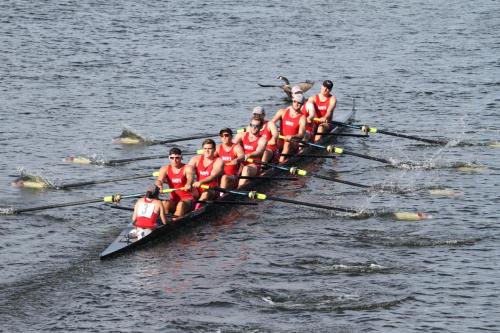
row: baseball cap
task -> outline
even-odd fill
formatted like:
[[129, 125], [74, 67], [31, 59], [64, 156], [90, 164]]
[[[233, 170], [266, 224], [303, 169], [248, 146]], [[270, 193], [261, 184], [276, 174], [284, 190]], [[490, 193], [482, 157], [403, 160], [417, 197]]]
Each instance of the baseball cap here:
[[265, 114], [265, 112], [264, 108], [260, 106], [256, 106], [256, 108], [255, 106], [252, 113], [254, 114], [261, 115]]
[[232, 130], [229, 128], [224, 128], [220, 130], [219, 135], [222, 135], [223, 133], [227, 133], [231, 135], [232, 137], [233, 133]]
[[299, 87], [301, 86], [296, 85], [292, 87], [291, 90], [291, 94], [302, 94], [303, 92], [301, 88]]

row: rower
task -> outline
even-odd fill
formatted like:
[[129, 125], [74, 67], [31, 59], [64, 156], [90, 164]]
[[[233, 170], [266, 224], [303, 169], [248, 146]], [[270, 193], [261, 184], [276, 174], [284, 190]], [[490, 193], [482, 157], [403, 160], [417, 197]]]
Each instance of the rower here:
[[[266, 139], [259, 134], [263, 124], [262, 119], [258, 116], [254, 116], [246, 130], [246, 131], [238, 133], [234, 141], [235, 143], [242, 144], [244, 152], [245, 162], [243, 162], [243, 167], [241, 172], [241, 176], [256, 176], [260, 171], [260, 164], [246, 161], [249, 157], [254, 160], [261, 160], [263, 154], [266, 148]], [[238, 188], [240, 188], [249, 182], [249, 179], [240, 179], [238, 183]]]
[[[333, 129], [332, 120], [333, 113], [337, 103], [336, 97], [331, 94], [333, 83], [331, 80], [325, 80], [322, 85], [320, 89], [320, 93], [309, 98], [309, 102], [313, 104], [316, 112], [316, 117], [319, 117], [317, 131], [317, 133], [325, 133], [329, 132]], [[316, 135], [314, 138], [314, 142], [320, 141], [322, 137], [321, 135]]]
[[[306, 116], [301, 113], [301, 109], [306, 99], [300, 94], [296, 94], [292, 96], [292, 105], [287, 108], [278, 110], [272, 120], [273, 123], [280, 122], [280, 135], [284, 137], [284, 141], [279, 139], [279, 146], [282, 146], [282, 154], [288, 155], [297, 153], [299, 149], [299, 144], [294, 140], [303, 140], [305, 135], [306, 121]], [[286, 156], [281, 155], [279, 160], [280, 164], [286, 161]]]
[[259, 116], [263, 122], [263, 125], [259, 133], [259, 134], [265, 138], [267, 142], [265, 150], [262, 157], [262, 162], [278, 162], [279, 156], [279, 151], [277, 146], [277, 142], [279, 134], [275, 124], [271, 121], [265, 120], [265, 112], [264, 108], [260, 106], [256, 106], [253, 110], [253, 116]]
[[224, 165], [222, 159], [216, 156], [216, 145], [213, 139], [205, 139], [202, 144], [203, 151], [202, 155], [196, 155], [191, 158], [189, 164], [195, 171], [197, 179], [193, 184], [193, 187], [197, 189], [195, 196], [199, 198], [200, 201], [213, 200], [216, 196], [216, 192], [212, 190], [206, 190], [199, 187], [202, 185], [208, 185], [211, 187], [219, 185], [219, 180], [223, 173]]
[[[311, 141], [314, 137], [314, 133], [316, 129], [316, 125], [314, 119], [316, 116], [316, 112], [314, 104], [308, 101], [301, 107], [300, 112], [306, 116], [306, 133], [304, 137], [304, 141]], [[300, 86], [296, 85], [291, 88], [291, 92], [292, 96], [295, 95], [302, 95], [303, 92]]]
[[160, 188], [154, 185], [148, 189], [144, 197], [137, 200], [136, 205], [135, 203], [132, 219], [135, 226], [134, 230], [128, 235], [132, 238], [142, 238], [148, 234], [157, 227], [157, 220], [159, 216], [161, 221], [165, 225], [167, 221], [164, 208], [159, 198]]
[[217, 148], [216, 155], [221, 158], [224, 163], [224, 169], [220, 181], [220, 187], [227, 189], [232, 189], [236, 188], [241, 162], [244, 162], [244, 152], [242, 146], [239, 144], [233, 143], [233, 134], [231, 129], [227, 128], [220, 129], [221, 144]]
[[159, 173], [156, 183], [158, 187], [162, 188], [164, 183], [168, 184], [169, 188], [176, 189], [176, 191], [171, 192], [168, 201], [162, 201], [164, 208], [167, 213], [174, 213], [174, 220], [188, 213], [193, 208], [194, 198], [191, 191], [193, 180], [193, 171], [192, 167], [186, 164], [182, 163], [182, 151], [178, 148], [175, 147], [169, 150], [169, 165], [161, 167]]

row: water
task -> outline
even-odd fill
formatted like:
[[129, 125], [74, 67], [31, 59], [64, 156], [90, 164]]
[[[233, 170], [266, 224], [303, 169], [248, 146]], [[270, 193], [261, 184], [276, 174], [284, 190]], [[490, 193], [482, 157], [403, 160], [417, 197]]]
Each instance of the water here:
[[[264, 203], [255, 208], [240, 208], [215, 221], [207, 221], [180, 236], [112, 260], [99, 262], [98, 255], [130, 219], [128, 212], [97, 205], [50, 210], [0, 218], [0, 315], [2, 331], [47, 331], [300, 332], [305, 331], [344, 332], [499, 331], [498, 238], [498, 149], [487, 145], [499, 139], [498, 92], [500, 72], [498, 30], [500, 23], [499, 5], [493, 1], [466, 2], [461, 0], [450, 2], [308, 2], [289, 1], [285, 3], [214, 1], [136, 3], [128, 1], [33, 2], [9, 1], [1, 4], [0, 116], [0, 207], [27, 207], [142, 191], [152, 180], [139, 180], [60, 191], [22, 190], [9, 186], [22, 168], [56, 182], [64, 183], [148, 173], [166, 161], [151, 160], [114, 167], [69, 165], [60, 160], [70, 154], [112, 159], [167, 153], [167, 146], [125, 148], [111, 143], [125, 125], [155, 140], [246, 125], [252, 106], [263, 105], [271, 115], [284, 104], [280, 89], [258, 87], [257, 83], [277, 84], [276, 75], [285, 75], [292, 81], [315, 80], [314, 94], [324, 79], [333, 79], [340, 111], [351, 108], [351, 98], [356, 98], [358, 122], [426, 137], [453, 139], [452, 145], [437, 147], [378, 134], [365, 141], [355, 138], [342, 138], [338, 144], [352, 151], [402, 161], [420, 162], [420, 168], [391, 168], [376, 162], [348, 156], [309, 164], [308, 170], [366, 184], [396, 185], [414, 190], [408, 193], [369, 192], [319, 179], [275, 184], [267, 192], [294, 199], [377, 211], [373, 217], [357, 219], [292, 205]], [[395, 211], [422, 211], [432, 214], [434, 219], [417, 222], [396, 221], [389, 215]], [[433, 196], [427, 190], [435, 187], [452, 189], [458, 196]], [[459, 169], [457, 163], [485, 166], [474, 170]], [[179, 144], [192, 152], [200, 143], [196, 141]]]

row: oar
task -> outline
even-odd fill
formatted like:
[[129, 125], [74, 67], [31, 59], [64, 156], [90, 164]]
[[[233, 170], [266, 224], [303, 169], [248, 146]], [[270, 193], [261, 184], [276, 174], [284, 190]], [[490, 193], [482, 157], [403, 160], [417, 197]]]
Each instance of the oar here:
[[205, 134], [187, 137], [182, 138], [178, 138], [162, 140], [154, 140], [147, 144], [151, 145], [155, 145], [173, 143], [177, 142], [188, 141], [198, 139], [203, 139], [211, 137], [214, 137], [220, 135], [218, 133], [214, 134]]
[[249, 158], [248, 157], [247, 162], [259, 164], [272, 168], [289, 172], [293, 175], [297, 175], [304, 176], [308, 175], [315, 178], [341, 183], [357, 187], [366, 188], [370, 188], [371, 186], [366, 185], [348, 181], [339, 179], [332, 177], [324, 176], [316, 174], [309, 174], [306, 170], [298, 169], [296, 166], [288, 167], [274, 164], [256, 160]]
[[[77, 201], [63, 203], [50, 205], [40, 206], [25, 208], [18, 209], [12, 208], [0, 208], [0, 215], [9, 215], [20, 214], [20, 213], [36, 211], [73, 206], [83, 205], [95, 203], [119, 203], [122, 199], [142, 197], [146, 194], [145, 193], [127, 194], [123, 195], [121, 194], [109, 195], [104, 197], [92, 199]], [[163, 189], [160, 193], [170, 193], [179, 189]]]
[[[157, 159], [167, 158], [170, 156], [167, 154], [162, 154], [160, 155], [145, 156], [130, 158], [123, 159], [105, 160], [98, 160], [81, 156], [70, 156], [63, 159], [62, 161], [77, 164], [90, 164], [110, 166], [114, 166], [130, 162]], [[198, 153], [183, 153], [183, 156], [190, 156]]]
[[[331, 145], [326, 146], [314, 143], [302, 141], [300, 140], [293, 140], [291, 141], [296, 142], [303, 145], [307, 145], [318, 148], [323, 149], [330, 153], [333, 153], [349, 155], [376, 161], [387, 164], [392, 165], [394, 164], [389, 161], [389, 160], [382, 158], [374, 157], [369, 155], [357, 153], [345, 150], [345, 149]], [[285, 139], [285, 137], [281, 135], [280, 134], [280, 139]]]
[[[366, 125], [362, 125], [350, 124], [336, 121], [332, 121], [331, 124], [350, 128], [359, 129], [366, 133], [374, 133], [372, 134], [378, 133], [398, 137], [419, 141], [434, 144], [444, 145], [448, 142], [445, 140], [436, 140], [418, 137], [416, 136], [399, 133], [379, 129], [370, 127]], [[314, 118], [314, 120], [319, 120], [319, 118]]]
[[298, 180], [298, 178], [294, 177], [289, 177], [271, 176], [238, 176], [239, 179], [256, 179], [263, 180], [261, 179], [270, 180]]
[[245, 196], [251, 199], [266, 200], [288, 203], [310, 207], [339, 211], [346, 213], [356, 214], [359, 212], [355, 210], [350, 208], [323, 205], [305, 202], [293, 200], [285, 198], [268, 196], [265, 194], [259, 193], [255, 191], [248, 191], [230, 190], [218, 187], [210, 187], [207, 185], [200, 186], [205, 189], [211, 189], [226, 193], [231, 193], [233, 194]]
[[119, 194], [111, 195], [99, 198], [77, 201], [63, 203], [50, 205], [40, 206], [25, 208], [18, 209], [12, 208], [4, 208], [0, 209], [0, 215], [9, 215], [18, 214], [26, 212], [45, 210], [56, 208], [66, 207], [73, 206], [104, 202], [105, 203], [118, 203], [121, 199], [130, 198], [134, 198], [144, 196], [144, 192], [139, 194], [135, 194], [123, 195]]
[[315, 135], [326, 136], [339, 136], [352, 137], [369, 138], [369, 135], [365, 134], [361, 134], [343, 133], [337, 133], [331, 132], [319, 133], [317, 132], [313, 134]]
[[[302, 154], [299, 156], [304, 157], [317, 158], [321, 158], [334, 159], [338, 157], [334, 155], [329, 155], [311, 154]], [[296, 154], [280, 154], [280, 156], [291, 157], [296, 156]]]
[[78, 187], [90, 185], [130, 180], [152, 177], [158, 177], [159, 172], [155, 171], [146, 175], [138, 175], [122, 177], [111, 178], [99, 180], [95, 180], [64, 184], [59, 185], [55, 185], [45, 182], [42, 180], [35, 181], [35, 180], [28, 181], [18, 180], [12, 184], [17, 187], [36, 189], [46, 189], [53, 188], [51, 189], [61, 190]]

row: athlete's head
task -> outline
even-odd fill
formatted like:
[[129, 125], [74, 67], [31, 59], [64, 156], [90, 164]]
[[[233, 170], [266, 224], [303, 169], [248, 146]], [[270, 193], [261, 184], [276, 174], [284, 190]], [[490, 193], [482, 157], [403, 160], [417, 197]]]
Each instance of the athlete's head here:
[[325, 80], [322, 85], [330, 91], [332, 90], [333, 86], [333, 82], [330, 80]]
[[154, 185], [153, 185], [149, 187], [146, 193], [146, 197], [150, 199], [158, 199], [159, 197], [160, 189], [158, 186]]

